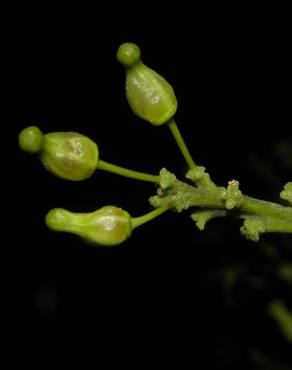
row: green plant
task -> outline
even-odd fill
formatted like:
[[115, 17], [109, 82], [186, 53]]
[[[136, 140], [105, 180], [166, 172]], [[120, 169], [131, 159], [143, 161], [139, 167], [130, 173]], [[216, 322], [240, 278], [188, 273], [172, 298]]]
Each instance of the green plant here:
[[[283, 205], [252, 198], [241, 193], [238, 181], [231, 179], [225, 187], [217, 186], [203, 166], [199, 166], [193, 159], [177, 126], [174, 118], [177, 108], [177, 101], [172, 87], [159, 75], [141, 62], [139, 48], [135, 45], [127, 43], [118, 48], [117, 57], [126, 70], [126, 95], [132, 110], [142, 119], [155, 126], [165, 126], [170, 130], [188, 166], [184, 181], [163, 167], [158, 174], [150, 174], [132, 170], [103, 161], [103, 153], [93, 141], [80, 133], [72, 132], [56, 132], [45, 134], [37, 127], [31, 126], [24, 129], [19, 135], [19, 147], [26, 152], [36, 154], [46, 169], [56, 176], [69, 181], [80, 181], [90, 178], [96, 170], [107, 171], [130, 178], [151, 183], [155, 186], [157, 192], [148, 199], [153, 210], [144, 215], [133, 217], [123, 209], [110, 205], [89, 213], [74, 213], [64, 209], [56, 208], [49, 211], [45, 219], [47, 226], [53, 231], [73, 233], [91, 245], [109, 248], [119, 245], [129, 238], [135, 228], [169, 211], [189, 213], [198, 230], [204, 230], [208, 222], [214, 218], [223, 217], [236, 218], [243, 221], [240, 231], [245, 238], [254, 241], [259, 241], [261, 235], [269, 232], [292, 233], [292, 181], [283, 186], [280, 196], [283, 200]], [[261, 253], [260, 260], [253, 262], [259, 266], [259, 276], [252, 271], [249, 261], [245, 260], [233, 263], [227, 256], [225, 262], [220, 261], [219, 269], [213, 268], [211, 274], [215, 276], [217, 289], [219, 284], [222, 289], [225, 309], [233, 309], [242, 284], [246, 284], [250, 291], [256, 291], [256, 296], [263, 296], [272, 279], [278, 281], [290, 290], [291, 283], [291, 263], [284, 254], [270, 242], [263, 238], [252, 250]], [[291, 345], [291, 308], [286, 299], [273, 292], [264, 302], [260, 315], [262, 318], [264, 309], [277, 325], [284, 339]], [[267, 357], [260, 347], [251, 348], [249, 354], [251, 361], [266, 369], [269, 363], [271, 368], [281, 368], [278, 361], [272, 366], [275, 356]], [[271, 266], [274, 272], [268, 278], [262, 271]], [[243, 306], [242, 317], [250, 319]], [[251, 298], [252, 313], [257, 304]], [[287, 164], [290, 157], [286, 155]]]
[[170, 130], [188, 165], [189, 169], [186, 175], [186, 181], [179, 180], [174, 174], [163, 167], [158, 175], [148, 174], [123, 168], [100, 159], [98, 147], [94, 142], [85, 136], [74, 132], [58, 132], [43, 134], [38, 127], [32, 126], [26, 128], [19, 134], [19, 145], [24, 151], [37, 154], [46, 169], [55, 175], [66, 180], [79, 181], [89, 178], [95, 170], [100, 169], [139, 180], [152, 182], [158, 186], [156, 194], [149, 198], [150, 203], [155, 209], [144, 215], [137, 217], [132, 217], [125, 211], [113, 206], [108, 206], [89, 214], [77, 214], [61, 209], [51, 210], [46, 218], [46, 225], [53, 230], [74, 233], [93, 244], [107, 246], [118, 245], [129, 237], [133, 229], [153, 219], [169, 209], [179, 212], [191, 210], [191, 217], [200, 231], [204, 230], [206, 223], [216, 217], [236, 217], [243, 220], [243, 224], [240, 229], [241, 234], [252, 241], [258, 241], [261, 234], [270, 232], [287, 233], [292, 233], [292, 181], [286, 184], [280, 194], [281, 198], [289, 203], [286, 206], [253, 198], [242, 194], [238, 181], [231, 179], [226, 187], [217, 186], [206, 171], [205, 167], [196, 165], [176, 124], [174, 118], [177, 108], [177, 102], [173, 89], [166, 80], [157, 73], [143, 64], [140, 57], [140, 49], [136, 44], [126, 43], [120, 46], [117, 53], [117, 58], [124, 67], [126, 72], [126, 93], [128, 101], [132, 109], [139, 117], [155, 126], [166, 125]]

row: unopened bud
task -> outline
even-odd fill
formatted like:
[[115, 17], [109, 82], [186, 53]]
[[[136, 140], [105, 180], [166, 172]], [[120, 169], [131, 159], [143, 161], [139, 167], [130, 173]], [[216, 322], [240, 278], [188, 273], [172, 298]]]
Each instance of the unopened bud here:
[[106, 206], [94, 212], [90, 213], [76, 213], [70, 212], [64, 209], [57, 208], [50, 210], [46, 217], [46, 223], [49, 228], [55, 231], [69, 232], [77, 235], [84, 239], [91, 244], [103, 246], [114, 246], [119, 244], [126, 240], [131, 234], [131, 217], [127, 212], [120, 208], [113, 206]]
[[129, 104], [133, 111], [141, 118], [155, 125], [161, 125], [168, 121], [176, 113], [177, 107], [177, 101], [173, 90], [169, 83], [161, 76], [153, 70], [144, 65], [140, 58], [140, 50], [138, 46], [132, 43], [124, 43], [119, 48], [117, 52], [117, 59], [126, 68], [126, 93]]

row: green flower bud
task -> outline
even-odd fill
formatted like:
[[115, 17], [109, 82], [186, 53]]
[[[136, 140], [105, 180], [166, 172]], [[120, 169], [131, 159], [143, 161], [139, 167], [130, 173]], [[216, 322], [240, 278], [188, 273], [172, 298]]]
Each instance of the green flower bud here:
[[243, 201], [243, 197], [241, 192], [239, 188], [239, 182], [235, 180], [228, 181], [228, 185], [227, 189], [224, 188], [220, 190], [221, 199], [225, 200], [225, 205], [226, 209], [230, 210], [240, 206], [241, 205]]
[[266, 226], [264, 222], [262, 220], [255, 217], [251, 217], [246, 219], [245, 218], [243, 226], [241, 226], [240, 230], [241, 234], [247, 238], [248, 239], [254, 241], [258, 241], [260, 237], [260, 234], [266, 232]]
[[44, 135], [41, 132], [37, 127], [31, 126], [21, 131], [19, 135], [19, 146], [25, 151], [32, 153], [38, 153], [40, 159], [46, 169], [55, 175], [66, 180], [79, 181], [90, 177], [97, 167], [99, 155], [98, 147], [92, 140], [81, 134], [73, 132], [55, 132]]
[[131, 234], [132, 229], [131, 224], [131, 217], [127, 212], [120, 208], [113, 206], [106, 206], [94, 212], [90, 213], [73, 213], [63, 209], [57, 208], [50, 210], [46, 217], [46, 224], [51, 230], [72, 233], [79, 236], [91, 244], [105, 246], [114, 246], [119, 244], [126, 240]]
[[132, 109], [140, 118], [150, 122], [154, 125], [161, 125], [168, 121], [176, 113], [177, 107], [177, 101], [173, 90], [169, 83], [164, 78], [154, 71], [143, 64], [140, 58], [140, 50], [138, 46], [132, 43], [124, 43], [119, 48], [117, 52], [117, 59], [126, 68], [126, 93], [129, 104]]
[[91, 176], [97, 167], [99, 153], [97, 145], [89, 138], [81, 134], [73, 132], [54, 132], [45, 135], [44, 138], [42, 149], [39, 154], [42, 162], [48, 171], [59, 177], [67, 180], [78, 181], [83, 180]]
[[20, 132], [18, 139], [19, 145], [21, 149], [27, 152], [32, 153], [36, 153], [40, 151], [42, 147], [43, 143], [43, 136], [44, 136], [38, 127], [33, 126], [29, 126]]

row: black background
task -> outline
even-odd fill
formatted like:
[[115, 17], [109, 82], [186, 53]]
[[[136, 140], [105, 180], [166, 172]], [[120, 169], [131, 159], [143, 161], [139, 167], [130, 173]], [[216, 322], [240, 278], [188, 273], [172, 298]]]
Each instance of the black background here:
[[[154, 4], [147, 4], [152, 9], [148, 15], [140, 9], [122, 13], [115, 7], [107, 12], [76, 7], [13, 10], [4, 29], [7, 88], [5, 94], [9, 102], [6, 124], [12, 137], [9, 147], [9, 174], [5, 181], [12, 191], [9, 201], [11, 211], [9, 237], [3, 244], [11, 257], [12, 267], [6, 279], [13, 284], [12, 296], [16, 297], [12, 318], [28, 325], [35, 339], [51, 338], [55, 344], [65, 333], [82, 331], [86, 337], [92, 333], [98, 345], [95, 350], [98, 356], [108, 347], [116, 349], [126, 342], [144, 364], [157, 355], [157, 360], [189, 358], [190, 364], [195, 364], [202, 358], [207, 366], [246, 368], [247, 349], [262, 347], [271, 350], [273, 341], [265, 337], [283, 340], [264, 313], [265, 305], [280, 288], [276, 285], [260, 296], [243, 285], [237, 289], [236, 306], [228, 305], [217, 278], [222, 266], [246, 262], [258, 273], [270, 274], [261, 270], [262, 257], [253, 244], [239, 236], [239, 223], [227, 220], [214, 221], [201, 234], [186, 214], [167, 214], [135, 231], [130, 239], [120, 247], [108, 249], [89, 247], [74, 236], [53, 233], [46, 228], [43, 218], [50, 208], [61, 207], [78, 212], [89, 212], [108, 204], [114, 204], [137, 216], [151, 210], [146, 199], [156, 191], [152, 185], [97, 172], [88, 180], [78, 183], [66, 182], [54, 177], [43, 169], [37, 158], [20, 151], [17, 145], [17, 136], [20, 130], [29, 125], [37, 125], [43, 132], [58, 131], [77, 131], [88, 136], [99, 144], [101, 159], [123, 166], [155, 174], [164, 166], [182, 178], [186, 167], [178, 149], [166, 127], [156, 128], [134, 116], [127, 104], [124, 92], [125, 73], [114, 57], [121, 42], [132, 41], [140, 45], [144, 63], [162, 74], [172, 85], [178, 99], [177, 123], [197, 163], [204, 165], [217, 183], [223, 185], [234, 178], [239, 180], [243, 192], [256, 197], [277, 200], [280, 187], [291, 178], [291, 171], [282, 166], [273, 149], [277, 143], [290, 140], [291, 114], [290, 110], [291, 64], [289, 33], [283, 10], [280, 15], [252, 9], [196, 9], [188, 19], [187, 10], [182, 14], [157, 14]], [[266, 236], [266, 240], [278, 243], [280, 239]], [[285, 358], [285, 351], [275, 353]]]

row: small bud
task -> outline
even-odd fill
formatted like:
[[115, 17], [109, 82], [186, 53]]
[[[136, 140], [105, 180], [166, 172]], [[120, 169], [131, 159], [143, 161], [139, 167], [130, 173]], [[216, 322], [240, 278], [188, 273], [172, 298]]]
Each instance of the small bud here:
[[38, 153], [40, 159], [46, 169], [55, 175], [66, 180], [79, 181], [90, 177], [97, 167], [99, 154], [97, 145], [92, 140], [81, 134], [73, 132], [55, 132], [44, 135], [41, 132], [37, 127], [31, 126], [21, 131], [19, 135], [19, 146], [25, 151], [32, 153]]
[[170, 172], [165, 168], [162, 168], [160, 171], [160, 186], [162, 190], [169, 188], [174, 185], [176, 180], [176, 176]]
[[226, 209], [230, 210], [240, 206], [242, 204], [243, 198], [242, 194], [239, 188], [239, 182], [235, 180], [228, 181], [228, 185], [227, 189], [220, 189], [221, 195], [221, 199], [225, 200], [225, 205]]
[[288, 201], [292, 206], [292, 182], [289, 182], [284, 186], [284, 190], [281, 191], [280, 196], [282, 199]]
[[44, 138], [42, 150], [40, 152], [40, 159], [48, 171], [59, 177], [67, 180], [78, 181], [83, 180], [91, 176], [97, 167], [99, 153], [97, 145], [89, 138], [81, 134], [73, 132], [54, 132], [45, 135]]
[[138, 46], [132, 43], [124, 43], [119, 48], [117, 52], [117, 58], [120, 63], [123, 64], [126, 70], [126, 93], [129, 104], [132, 109], [140, 118], [150, 122], [154, 125], [161, 125], [168, 121], [176, 113], [177, 107], [177, 101], [173, 90], [169, 83], [164, 78], [154, 71], [143, 64], [140, 58], [140, 50]]
[[40, 151], [42, 147], [43, 143], [43, 136], [44, 136], [38, 127], [33, 126], [29, 126], [21, 131], [18, 138], [19, 145], [22, 150], [31, 153], [36, 153]]
[[246, 219], [245, 218], [243, 226], [241, 226], [240, 230], [241, 234], [247, 238], [248, 239], [254, 241], [258, 241], [261, 233], [267, 232], [266, 231], [266, 226], [264, 222], [260, 219], [253, 217], [251, 217]]
[[114, 246], [119, 244], [126, 240], [131, 234], [131, 217], [127, 212], [120, 208], [113, 206], [106, 206], [94, 212], [90, 213], [73, 213], [63, 209], [57, 208], [50, 210], [46, 217], [46, 224], [51, 230], [72, 233], [79, 236], [91, 244], [99, 246]]
[[99, 153], [97, 145], [92, 140], [81, 134], [73, 132], [55, 132], [44, 135], [38, 127], [30, 126], [21, 131], [18, 139], [20, 148], [25, 151], [31, 153], [37, 153], [42, 163], [48, 171], [61, 178], [74, 181], [79, 181], [90, 177], [97, 167]]

